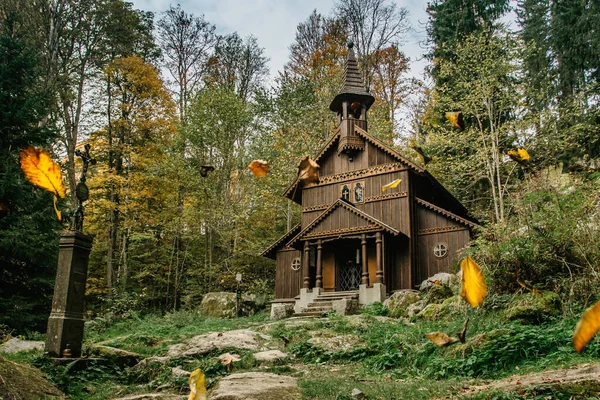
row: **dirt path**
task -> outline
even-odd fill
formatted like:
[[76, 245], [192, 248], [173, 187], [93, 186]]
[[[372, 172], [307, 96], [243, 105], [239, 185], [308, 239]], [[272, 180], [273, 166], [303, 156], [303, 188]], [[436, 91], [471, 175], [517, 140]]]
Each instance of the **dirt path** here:
[[470, 387], [459, 392], [459, 396], [465, 396], [474, 394], [483, 391], [493, 390], [512, 391], [518, 391], [531, 386], [542, 385], [555, 385], [574, 384], [582, 382], [593, 381], [600, 383], [600, 363], [595, 364], [584, 364], [566, 369], [548, 371], [526, 375], [517, 375], [501, 380], [494, 381], [484, 385]]

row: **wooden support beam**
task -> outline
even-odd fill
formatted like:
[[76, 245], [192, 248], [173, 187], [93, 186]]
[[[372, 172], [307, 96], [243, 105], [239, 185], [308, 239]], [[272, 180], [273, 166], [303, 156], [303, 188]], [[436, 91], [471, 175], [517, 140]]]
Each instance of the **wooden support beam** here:
[[383, 283], [383, 269], [382, 244], [382, 236], [381, 232], [377, 232], [376, 235], [376, 283]]
[[310, 287], [310, 282], [309, 261], [310, 249], [308, 240], [304, 243], [304, 250], [302, 259], [303, 281], [303, 288], [309, 289]]
[[317, 244], [317, 249], [316, 258], [317, 256], [316, 265], [316, 278], [315, 287], [317, 288], [321, 288], [323, 287], [322, 276], [322, 241], [318, 239]]
[[368, 262], [367, 249], [367, 238], [366, 234], [362, 234], [361, 236], [361, 240], [362, 272], [362, 276], [361, 283], [369, 286]]

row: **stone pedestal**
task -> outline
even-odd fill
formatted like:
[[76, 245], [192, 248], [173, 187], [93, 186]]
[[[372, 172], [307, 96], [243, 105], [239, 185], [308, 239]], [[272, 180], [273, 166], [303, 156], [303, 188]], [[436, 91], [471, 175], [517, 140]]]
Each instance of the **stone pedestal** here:
[[69, 347], [71, 351], [70, 357], [80, 357], [84, 328], [84, 299], [89, 255], [92, 245], [93, 237], [78, 231], [70, 231], [61, 235], [57, 272], [51, 312], [48, 323], [47, 336], [45, 344], [45, 350], [50, 356], [61, 357], [65, 348]]
[[362, 284], [359, 287], [359, 304], [366, 305], [377, 302], [383, 302], [386, 298], [386, 285], [379, 283], [375, 283], [372, 288]]

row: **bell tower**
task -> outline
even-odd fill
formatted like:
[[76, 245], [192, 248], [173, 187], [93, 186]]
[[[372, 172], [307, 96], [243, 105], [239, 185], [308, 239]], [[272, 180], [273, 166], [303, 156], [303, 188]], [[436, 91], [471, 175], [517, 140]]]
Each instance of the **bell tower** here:
[[364, 150], [364, 140], [355, 133], [355, 126], [367, 132], [367, 113], [369, 109], [374, 102], [375, 98], [366, 91], [363, 79], [358, 67], [353, 48], [353, 42], [348, 42], [348, 53], [346, 62], [342, 87], [339, 94], [335, 97], [330, 105], [330, 110], [336, 112], [340, 126], [341, 132], [337, 152], [339, 157], [345, 153], [351, 162], [356, 153]]

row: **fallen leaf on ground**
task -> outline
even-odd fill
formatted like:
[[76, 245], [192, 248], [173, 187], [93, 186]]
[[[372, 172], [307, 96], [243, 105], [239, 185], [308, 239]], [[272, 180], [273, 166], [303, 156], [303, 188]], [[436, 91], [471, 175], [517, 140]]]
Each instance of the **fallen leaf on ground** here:
[[437, 346], [442, 347], [459, 342], [458, 338], [451, 337], [446, 334], [442, 332], [433, 332], [431, 333], [427, 333], [425, 336]]
[[226, 353], [218, 357], [221, 361], [221, 364], [226, 367], [229, 372], [233, 369], [233, 364], [234, 362], [238, 362], [242, 359], [239, 355], [235, 354]]

